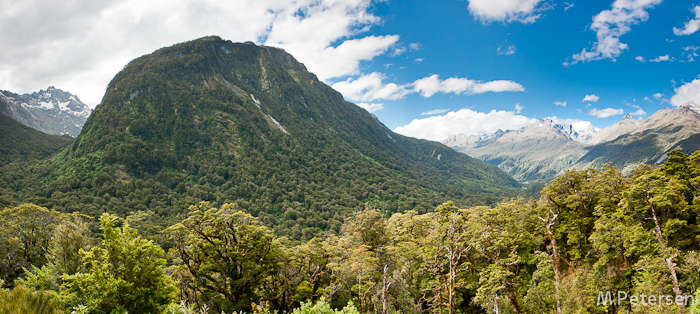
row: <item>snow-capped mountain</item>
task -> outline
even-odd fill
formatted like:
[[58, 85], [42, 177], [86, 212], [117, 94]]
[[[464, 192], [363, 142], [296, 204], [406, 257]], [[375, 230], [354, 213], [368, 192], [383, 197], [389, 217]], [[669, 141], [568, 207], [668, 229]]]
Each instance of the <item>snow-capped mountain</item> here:
[[640, 164], [645, 163], [649, 164], [663, 162], [666, 152], [678, 148], [687, 153], [692, 153], [700, 147], [700, 106], [690, 103], [679, 107], [662, 109], [645, 119], [637, 119], [628, 114], [619, 121], [604, 129], [597, 129], [587, 122], [565, 122], [548, 119], [541, 119], [530, 125], [517, 130], [501, 131], [492, 134], [466, 135], [460, 134], [442, 142], [458, 151], [498, 166], [519, 181], [523, 182], [536, 181], [548, 181], [569, 169], [581, 169], [589, 167], [600, 168], [610, 163], [626, 171], [632, 170]]
[[25, 125], [48, 134], [61, 135], [67, 134], [75, 138], [80, 132], [92, 110], [86, 105], [76, 96], [51, 86], [44, 90], [28, 94], [19, 95], [8, 91], [0, 91], [0, 102], [5, 104], [0, 106], [2, 113]]

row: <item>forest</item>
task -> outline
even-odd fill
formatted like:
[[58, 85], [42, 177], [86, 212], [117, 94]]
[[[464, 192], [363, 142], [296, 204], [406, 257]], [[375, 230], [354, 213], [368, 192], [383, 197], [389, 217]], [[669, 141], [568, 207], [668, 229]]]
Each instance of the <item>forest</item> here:
[[319, 233], [309, 240], [294, 241], [280, 235], [233, 202], [216, 206], [207, 202], [192, 204], [176, 223], [163, 227], [151, 209], [133, 211], [122, 217], [105, 213], [98, 217], [60, 211], [27, 203], [0, 211], [0, 272], [3, 288], [0, 292], [0, 312], [9, 313], [700, 313], [700, 303], [695, 300], [700, 284], [700, 221], [700, 151], [688, 156], [676, 149], [663, 164], [655, 166], [642, 165], [627, 177], [614, 167], [569, 171], [544, 186], [538, 198], [517, 197], [489, 206], [459, 208], [449, 201], [424, 214], [411, 210], [389, 213], [378, 203], [366, 203], [356, 207], [336, 232]]

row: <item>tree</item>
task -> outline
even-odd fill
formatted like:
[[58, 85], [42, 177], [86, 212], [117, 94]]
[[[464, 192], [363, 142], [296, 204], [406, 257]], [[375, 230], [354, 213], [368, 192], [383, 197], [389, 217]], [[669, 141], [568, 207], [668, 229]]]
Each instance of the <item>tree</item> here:
[[668, 175], [660, 168], [642, 167], [636, 172], [630, 187], [624, 194], [625, 198], [622, 202], [622, 208], [653, 234], [658, 244], [658, 250], [664, 259], [668, 269], [673, 286], [672, 290], [676, 296], [682, 296], [678, 278], [676, 272], [676, 264], [674, 260], [678, 255], [678, 250], [668, 245], [670, 236], [687, 224], [688, 206], [683, 191], [686, 188], [679, 179]]
[[32, 265], [31, 270], [25, 269], [25, 277], [18, 280], [18, 284], [37, 290], [52, 290], [59, 293], [63, 283], [62, 277], [66, 275], [72, 275], [85, 270], [80, 250], [87, 249], [94, 241], [87, 222], [83, 220], [85, 217], [79, 214], [74, 213], [65, 217], [54, 229], [50, 240], [48, 252], [46, 254], [47, 263], [40, 267]]
[[467, 218], [464, 223], [467, 227], [469, 236], [473, 239], [473, 251], [477, 252], [480, 262], [476, 265], [479, 275], [479, 286], [475, 299], [483, 308], [498, 307], [500, 296], [507, 297], [515, 313], [521, 313], [527, 310], [522, 303], [523, 296], [522, 292], [529, 283], [530, 269], [535, 260], [534, 253], [543, 241], [542, 235], [534, 232], [537, 220], [535, 210], [535, 204], [529, 204], [520, 199], [505, 201], [494, 208], [486, 207], [477, 207], [469, 210]]
[[115, 215], [103, 214], [100, 219], [100, 224], [103, 231], [104, 239], [101, 247], [95, 247], [88, 251], [81, 250], [81, 256], [87, 272], [66, 276], [66, 282], [62, 295], [69, 306], [86, 305], [90, 312], [99, 313], [155, 313], [161, 310], [166, 305], [175, 301], [177, 292], [173, 282], [164, 272], [163, 267], [166, 263], [163, 250], [152, 242], [140, 238], [135, 230], [130, 228], [127, 223], [121, 228], [115, 226], [119, 220]]
[[12, 284], [15, 278], [21, 274], [23, 268], [33, 265], [39, 267], [43, 266], [47, 262], [46, 257], [52, 233], [55, 226], [61, 219], [61, 215], [53, 210], [31, 204], [23, 204], [17, 207], [6, 208], [0, 212], [0, 276], [8, 284]]
[[204, 301], [218, 301], [216, 310], [235, 310], [248, 309], [252, 303], [261, 300], [272, 300], [280, 297], [277, 291], [264, 291], [265, 282], [278, 275], [284, 255], [280, 241], [274, 237], [271, 231], [251, 215], [237, 210], [235, 204], [225, 204], [218, 208], [211, 207], [207, 201], [191, 207], [188, 215], [181, 223], [167, 229], [166, 232], [174, 236], [175, 248], [181, 263], [178, 267], [185, 273], [181, 281], [181, 290], [184, 290], [191, 302], [199, 304]]
[[460, 296], [458, 291], [466, 286], [471, 265], [467, 255], [472, 248], [472, 240], [467, 233], [465, 222], [465, 210], [457, 208], [451, 201], [437, 207], [433, 213], [414, 217], [411, 225], [407, 229], [420, 251], [422, 270], [429, 278], [426, 287], [422, 290], [423, 294], [420, 301], [425, 303], [429, 309], [442, 312], [445, 308], [449, 314], [457, 313], [457, 306]]

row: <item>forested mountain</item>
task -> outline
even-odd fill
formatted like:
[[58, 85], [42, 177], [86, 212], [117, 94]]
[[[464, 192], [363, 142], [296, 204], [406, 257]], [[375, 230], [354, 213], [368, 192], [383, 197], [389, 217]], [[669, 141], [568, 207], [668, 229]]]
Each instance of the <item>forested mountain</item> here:
[[48, 157], [69, 145], [73, 140], [70, 136], [59, 136], [46, 134], [26, 126], [3, 114], [6, 105], [0, 98], [0, 166], [1, 166], [13, 161], [32, 160], [36, 160]]
[[228, 42], [216, 37], [208, 37], [165, 48], [132, 61], [111, 81], [101, 104], [97, 106], [73, 144], [51, 159], [35, 165], [11, 164], [2, 169], [2, 181], [10, 192], [2, 197], [12, 202], [3, 206], [29, 202], [67, 212], [77, 211], [92, 215], [108, 212], [122, 216], [136, 210], [154, 210], [165, 226], [191, 205], [206, 199], [214, 204], [235, 203], [280, 234], [306, 240], [324, 230], [338, 230], [345, 216], [366, 203], [386, 213], [414, 210], [424, 213], [449, 198], [460, 205], [489, 204], [522, 192], [518, 183], [496, 167], [454, 151], [442, 144], [409, 138], [393, 133], [365, 110], [344, 100], [340, 94], [318, 80], [290, 55], [280, 49]]
[[19, 95], [8, 91], [0, 91], [0, 102], [4, 102], [5, 106], [0, 111], [10, 117], [25, 125], [48, 134], [59, 135], [69, 135], [75, 138], [80, 132], [82, 127], [92, 110], [86, 105], [76, 96], [51, 86], [44, 90], [28, 94]]
[[680, 149], [689, 155], [700, 147], [700, 107], [692, 103], [680, 107], [661, 109], [646, 119], [635, 120], [630, 114], [618, 122], [602, 130], [589, 129], [579, 132], [573, 131], [570, 124], [558, 124], [550, 120], [543, 120], [519, 130], [500, 132], [488, 135], [466, 137], [461, 134], [442, 142], [456, 150], [498, 166], [521, 182], [546, 182], [570, 169], [584, 169], [590, 167], [601, 169], [610, 163], [628, 173], [641, 164], [657, 164], [664, 161], [668, 152], [674, 149]]

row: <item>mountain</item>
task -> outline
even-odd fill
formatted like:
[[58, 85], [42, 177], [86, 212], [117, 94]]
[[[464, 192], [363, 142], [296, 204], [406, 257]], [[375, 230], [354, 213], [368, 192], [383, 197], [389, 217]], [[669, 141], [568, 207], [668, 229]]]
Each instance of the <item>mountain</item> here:
[[583, 128], [564, 123], [556, 123], [551, 120], [540, 120], [536, 123], [518, 130], [510, 131], [500, 131], [490, 135], [469, 136], [457, 135], [442, 142], [456, 150], [498, 166], [520, 182], [529, 182], [533, 181], [546, 182], [561, 174], [568, 169], [601, 168], [610, 163], [628, 172], [640, 165], [660, 163], [664, 161], [666, 152], [678, 148], [689, 154], [700, 148], [700, 107], [690, 103], [681, 107], [661, 109], [646, 119], [635, 119], [629, 114], [614, 124], [602, 130], [595, 129], [590, 126]]
[[546, 182], [557, 176], [562, 170], [571, 167], [582, 156], [586, 153], [585, 145], [573, 139], [584, 138], [590, 138], [590, 133], [577, 132], [569, 125], [558, 124], [548, 119], [540, 119], [535, 124], [513, 131], [500, 131], [488, 136], [482, 135], [479, 139], [460, 136], [449, 138], [444, 143], [463, 153], [498, 166], [519, 181], [524, 182], [530, 182], [535, 181]]
[[385, 213], [412, 210], [425, 212], [450, 199], [461, 205], [489, 204], [523, 193], [518, 183], [498, 168], [455, 151], [439, 143], [405, 137], [391, 131], [365, 110], [344, 100], [342, 95], [320, 81], [292, 56], [280, 49], [247, 43], [234, 43], [215, 37], [206, 37], [159, 50], [131, 61], [109, 84], [101, 104], [96, 107], [73, 144], [53, 158], [29, 171], [24, 187], [31, 186], [32, 195], [15, 191], [11, 197], [66, 211], [78, 211], [93, 215], [108, 211], [122, 215], [131, 211], [152, 210], [166, 223], [171, 223], [191, 205], [203, 200], [216, 204], [233, 203], [256, 216], [281, 234], [296, 239], [308, 239], [324, 230], [337, 230], [349, 213], [365, 206], [375, 207]]
[[0, 166], [4, 165], [13, 161], [19, 161], [34, 160], [44, 158], [56, 153], [70, 144], [74, 140], [67, 136], [48, 135], [28, 127], [3, 114], [7, 109], [7, 104], [0, 98]]
[[51, 86], [44, 90], [28, 94], [19, 95], [8, 91], [0, 91], [0, 99], [7, 104], [1, 112], [25, 125], [48, 134], [58, 135], [62, 135], [66, 134], [75, 137], [80, 133], [82, 127], [86, 121], [92, 110], [86, 105], [80, 101], [78, 97]]
[[681, 149], [684, 153], [689, 154], [700, 148], [700, 117], [699, 108], [692, 103], [671, 109], [665, 108], [658, 111], [646, 119], [637, 121], [636, 124], [623, 121], [620, 122], [629, 124], [629, 130], [613, 140], [596, 144], [588, 148], [588, 152], [578, 160], [576, 168], [594, 167], [599, 168], [606, 164], [611, 163], [626, 171], [633, 170], [638, 164], [659, 164], [666, 160], [666, 152], [675, 149]]

